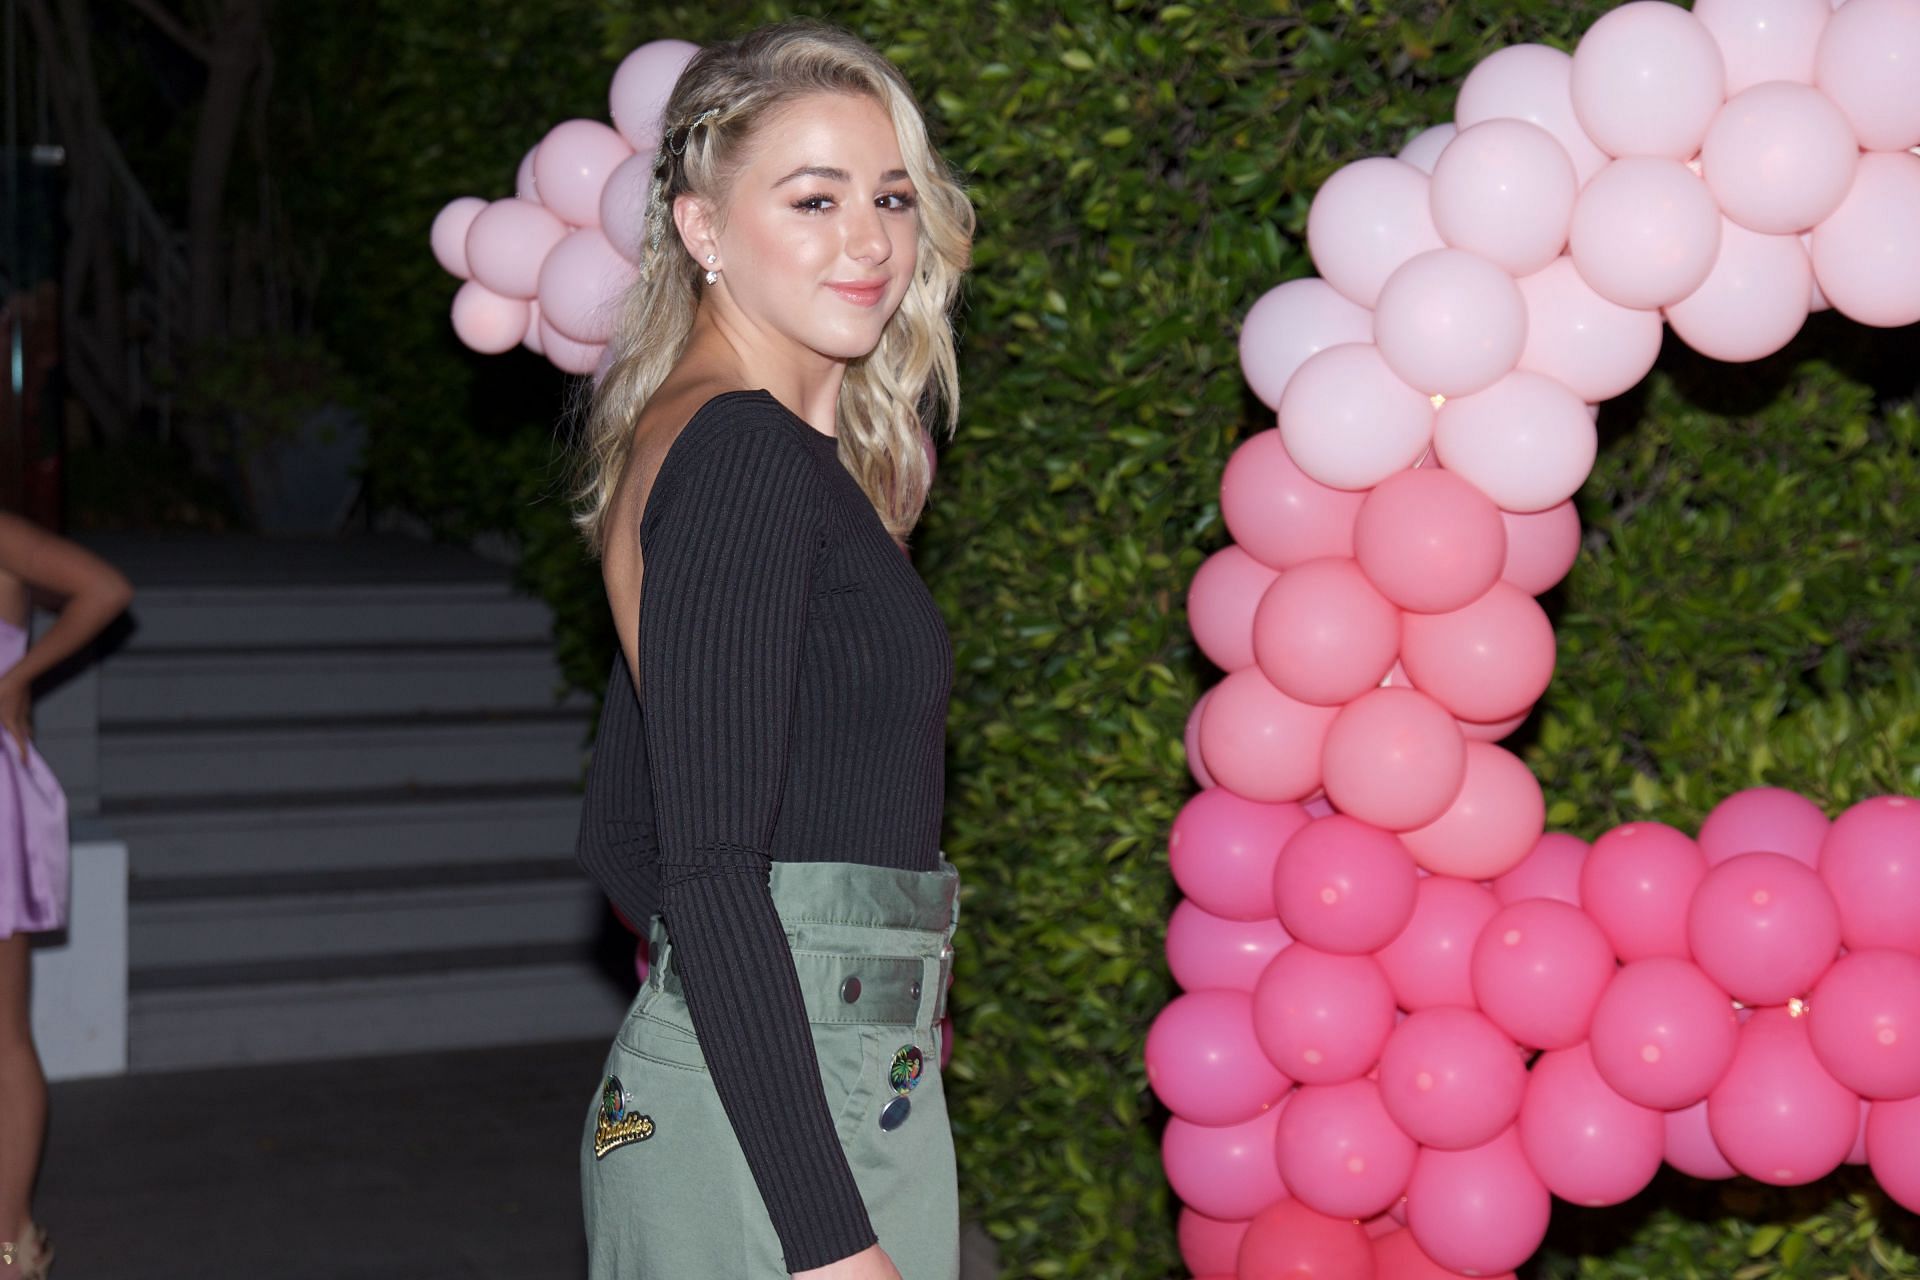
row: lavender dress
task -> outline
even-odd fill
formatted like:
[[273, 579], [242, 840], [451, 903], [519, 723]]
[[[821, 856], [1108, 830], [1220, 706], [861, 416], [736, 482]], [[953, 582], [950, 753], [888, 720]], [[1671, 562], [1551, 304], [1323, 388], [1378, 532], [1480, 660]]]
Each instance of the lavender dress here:
[[[69, 851], [66, 796], [48, 766], [30, 742], [27, 762], [22, 764], [18, 740], [0, 728], [0, 939], [18, 932], [43, 932], [63, 928], [67, 917]], [[12, 667], [24, 654], [28, 640], [27, 632], [0, 618], [0, 673]]]

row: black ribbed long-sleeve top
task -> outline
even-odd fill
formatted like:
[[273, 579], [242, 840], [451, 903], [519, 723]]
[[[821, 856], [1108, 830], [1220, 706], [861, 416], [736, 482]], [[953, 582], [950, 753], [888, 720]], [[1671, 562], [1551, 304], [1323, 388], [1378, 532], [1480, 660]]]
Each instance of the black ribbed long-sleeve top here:
[[[642, 564], [637, 697], [623, 655], [615, 658], [589, 773], [576, 856], [628, 919], [643, 929], [656, 910], [665, 915], [687, 1004], [723, 1106], [771, 1217], [790, 1271], [818, 1267], [868, 1248], [876, 1239], [827, 1107], [795, 967], [769, 892], [769, 861], [849, 861], [928, 871], [937, 868], [944, 781], [944, 731], [953, 667], [949, 636], [934, 600], [837, 454], [838, 445], [763, 390], [737, 390], [708, 399], [673, 441], [652, 485], [639, 530]], [[754, 1061], [752, 1074], [726, 1064]]]

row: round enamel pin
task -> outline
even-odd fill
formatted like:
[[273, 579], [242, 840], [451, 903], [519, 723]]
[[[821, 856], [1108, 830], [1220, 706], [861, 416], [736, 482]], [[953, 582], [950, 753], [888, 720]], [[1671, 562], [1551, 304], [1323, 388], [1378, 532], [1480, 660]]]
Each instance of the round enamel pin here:
[[889, 1084], [895, 1093], [904, 1096], [916, 1087], [923, 1073], [924, 1061], [922, 1050], [914, 1045], [905, 1045], [895, 1052], [889, 1070]]

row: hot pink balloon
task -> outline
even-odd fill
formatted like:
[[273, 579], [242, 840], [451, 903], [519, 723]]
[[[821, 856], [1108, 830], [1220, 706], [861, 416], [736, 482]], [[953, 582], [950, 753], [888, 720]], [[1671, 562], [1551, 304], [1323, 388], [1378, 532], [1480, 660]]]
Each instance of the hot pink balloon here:
[[1472, 252], [1516, 277], [1538, 271], [1556, 258], [1564, 247], [1578, 187], [1574, 164], [1558, 141], [1547, 131], [1525, 121], [1498, 118], [1464, 129], [1448, 147], [1433, 169], [1431, 196], [1434, 225], [1447, 245]]
[[1579, 877], [1588, 851], [1587, 842], [1565, 833], [1547, 833], [1542, 835], [1525, 859], [1511, 870], [1495, 879], [1491, 889], [1501, 905], [1537, 898], [1552, 899], [1579, 907]]
[[1637, 384], [1652, 368], [1661, 347], [1664, 327], [1658, 310], [1628, 308], [1599, 295], [1582, 277], [1570, 257], [1563, 256], [1518, 282], [1528, 313], [1528, 334], [1518, 367], [1559, 381], [1586, 403], [1612, 399]]
[[474, 197], [459, 197], [449, 202], [435, 217], [430, 232], [431, 250], [442, 269], [462, 280], [470, 279], [472, 273], [466, 255], [465, 243], [468, 232], [477, 214], [486, 207], [487, 201]]
[[1265, 593], [1280, 575], [1237, 545], [1229, 545], [1207, 557], [1190, 582], [1187, 602], [1189, 626], [1200, 649], [1214, 665], [1229, 673], [1254, 665], [1254, 616]]
[[1408, 259], [1382, 286], [1374, 318], [1374, 339], [1384, 360], [1401, 381], [1427, 395], [1464, 396], [1484, 389], [1515, 368], [1525, 344], [1527, 324], [1525, 304], [1513, 277], [1490, 260], [1460, 249], [1442, 248]]
[[1534, 849], [1543, 832], [1546, 806], [1539, 783], [1527, 766], [1514, 754], [1492, 743], [1469, 741], [1466, 747], [1466, 768], [1461, 790], [1447, 810], [1431, 824], [1401, 833], [1402, 842], [1421, 867], [1433, 873], [1473, 880], [1491, 880], [1513, 869]]
[[1446, 811], [1460, 791], [1466, 768], [1466, 744], [1451, 716], [1438, 702], [1412, 689], [1382, 688], [1362, 695], [1339, 711], [1324, 739], [1323, 768], [1328, 797], [1339, 810], [1389, 831], [1403, 831], [1430, 823]]
[[1543, 1054], [1532, 1067], [1517, 1126], [1529, 1164], [1553, 1194], [1572, 1203], [1594, 1207], [1622, 1203], [1646, 1187], [1658, 1170], [1664, 1154], [1664, 1127], [1661, 1112], [1631, 1102], [1611, 1089], [1595, 1068], [1589, 1048], [1584, 1044]]
[[1170, 1185], [1180, 1200], [1206, 1216], [1223, 1221], [1248, 1220], [1264, 1208], [1288, 1194], [1278, 1172], [1275, 1156], [1275, 1136], [1285, 1100], [1244, 1123], [1224, 1126], [1200, 1126], [1176, 1116], [1169, 1118], [1162, 1136], [1162, 1160]]
[[1487, 923], [1499, 912], [1499, 904], [1491, 892], [1476, 883], [1437, 874], [1419, 880], [1414, 911], [1405, 929], [1376, 956], [1401, 1008], [1414, 1012], [1445, 1005], [1473, 1006], [1475, 1001], [1470, 964], [1475, 943]]
[[1859, 157], [1858, 145], [1845, 117], [1829, 98], [1808, 85], [1771, 81], [1745, 90], [1723, 105], [1706, 136], [1701, 153], [1702, 176], [1723, 212], [1736, 224], [1767, 235], [1796, 234], [1818, 224], [1838, 208], [1851, 185]]
[[1813, 275], [1806, 252], [1796, 235], [1765, 235], [1751, 231], [1730, 220], [1723, 220], [1721, 243], [1714, 268], [1702, 285], [1686, 298], [1666, 308], [1666, 315], [1675, 332], [1694, 349], [1721, 362], [1742, 362], [1760, 359], [1783, 348], [1800, 330], [1809, 314]]
[[1776, 1005], [1806, 994], [1836, 959], [1841, 937], [1839, 911], [1816, 871], [1784, 855], [1769, 853], [1741, 854], [1711, 869], [1695, 890], [1688, 914], [1688, 944], [1703, 971], [1736, 999], [1750, 1005]]
[[1689, 1107], [1663, 1113], [1664, 1159], [1674, 1168], [1692, 1177], [1709, 1180], [1733, 1178], [1737, 1172], [1713, 1142], [1708, 1120], [1707, 1104], [1704, 1100]]
[[1396, 158], [1417, 168], [1431, 177], [1439, 157], [1459, 131], [1453, 123], [1445, 123], [1427, 128], [1413, 138], [1396, 154]]
[[[1648, 309], [1667, 306], [1688, 296], [1706, 280], [1715, 262], [1721, 234], [1721, 214], [1704, 182], [1679, 160], [1647, 155], [1615, 160], [1586, 185], [1576, 205], [1569, 236], [1570, 256], [1582, 279], [1601, 296], [1623, 307]], [[1663, 0], [1635, 0], [1635, 4], [1656, 4], [1671, 9]]]
[[1907, 0], [1854, 0], [1832, 15], [1817, 48], [1815, 82], [1843, 111], [1862, 147], [1870, 151], [1899, 152], [1920, 144], [1920, 78], [1914, 71], [1920, 64], [1920, 12]]
[[1920, 1212], [1920, 1097], [1898, 1101], [1881, 1101], [1872, 1104], [1867, 1121], [1867, 1141], [1868, 1159], [1876, 1179], [1891, 1197], [1911, 1212]]
[[1475, 486], [1506, 511], [1541, 511], [1567, 501], [1587, 479], [1597, 452], [1597, 433], [1585, 403], [1566, 386], [1540, 374], [1518, 370], [1478, 394], [1446, 400], [1435, 419], [1434, 448], [1442, 465]]
[[1290, 837], [1273, 866], [1272, 895], [1281, 923], [1294, 938], [1322, 950], [1340, 954], [1370, 954], [1393, 940], [1406, 926], [1414, 911], [1418, 878], [1412, 857], [1393, 835], [1343, 814], [1309, 822]]
[[1501, 511], [1507, 550], [1501, 578], [1530, 595], [1541, 595], [1563, 580], [1576, 561], [1580, 546], [1581, 530], [1578, 512], [1570, 499], [1543, 511], [1528, 513]]
[[659, 144], [665, 127], [661, 115], [674, 85], [686, 65], [700, 47], [682, 40], [656, 40], [643, 44], [629, 53], [616, 69], [609, 92], [610, 115], [625, 140], [636, 150], [651, 150]]
[[1146, 1038], [1144, 1058], [1148, 1081], [1154, 1092], [1173, 1113], [1197, 1124], [1230, 1125], [1245, 1122], [1276, 1103], [1293, 1085], [1265, 1058], [1253, 1033], [1251, 996], [1239, 991], [1207, 990], [1187, 993], [1169, 1002], [1154, 1019]]
[[1708, 1119], [1714, 1142], [1737, 1170], [1760, 1181], [1787, 1187], [1815, 1181], [1836, 1169], [1851, 1149], [1858, 1125], [1858, 1098], [1825, 1071], [1811, 1049], [1805, 1017], [1795, 1017], [1783, 1009], [1760, 1009], [1743, 1025], [1732, 1065], [1708, 1098]]
[[1484, 1144], [1511, 1125], [1518, 1115], [1527, 1080], [1527, 1069], [1513, 1040], [1477, 1010], [1443, 1005], [1414, 1012], [1397, 1026], [1383, 1050], [1378, 1086], [1387, 1112], [1412, 1139], [1427, 1147], [1458, 1151]]
[[1217, 785], [1205, 766], [1200, 747], [1199, 730], [1205, 706], [1211, 690], [1197, 698], [1188, 715], [1183, 736], [1183, 747], [1190, 773], [1196, 784], [1203, 789]]
[[1304, 704], [1278, 691], [1255, 666], [1230, 674], [1211, 690], [1200, 728], [1201, 748], [1209, 770], [1224, 787], [1251, 799], [1273, 802], [1301, 800], [1320, 788], [1322, 781], [1322, 757], [1325, 740], [1337, 709]]
[[540, 142], [534, 158], [534, 175], [542, 204], [575, 226], [591, 227], [598, 226], [601, 195], [611, 173], [635, 151], [613, 128], [594, 120], [575, 119], [556, 124]]
[[1743, 853], [1760, 852], [1780, 853], [1817, 868], [1820, 847], [1831, 825], [1821, 808], [1801, 795], [1781, 788], [1766, 787], [1743, 790], [1720, 802], [1708, 815], [1696, 839], [1710, 867]]
[[[1461, 1280], [1461, 1274], [1440, 1266], [1422, 1251], [1410, 1230], [1402, 1228], [1376, 1238], [1374, 1242], [1376, 1266], [1383, 1280]], [[1515, 1280], [1515, 1273], [1509, 1270], [1486, 1280]]]
[[581, 343], [561, 333], [543, 316], [540, 321], [541, 346], [549, 361], [566, 373], [584, 375], [593, 373], [604, 349], [602, 345]]
[[1272, 568], [1285, 569], [1315, 558], [1353, 556], [1355, 519], [1367, 493], [1331, 488], [1307, 476], [1288, 455], [1278, 429], [1258, 432], [1238, 445], [1229, 458], [1221, 479], [1221, 512], [1230, 534], [1245, 551]]
[[1365, 490], [1416, 462], [1431, 443], [1435, 411], [1427, 394], [1406, 384], [1390, 368], [1377, 347], [1366, 344], [1350, 344], [1326, 348], [1303, 363], [1289, 383], [1279, 410], [1279, 429], [1288, 454], [1305, 474], [1322, 484], [1348, 490]]
[[1555, 635], [1545, 611], [1530, 595], [1504, 582], [1497, 582], [1474, 602], [1447, 613], [1410, 613], [1404, 617], [1401, 662], [1414, 685], [1459, 718], [1481, 722], [1496, 721], [1526, 711], [1546, 690], [1555, 666]]
[[1184, 990], [1232, 989], [1251, 993], [1270, 960], [1293, 941], [1282, 925], [1274, 919], [1244, 921], [1215, 916], [1188, 899], [1177, 905], [1169, 920], [1165, 946], [1173, 978]]
[[1911, 230], [1920, 220], [1920, 157], [1903, 152], [1862, 155], [1852, 188], [1838, 210], [1812, 231], [1812, 259], [1818, 286], [1833, 307], [1858, 323], [1893, 328], [1920, 320], [1920, 240]]
[[1860, 1125], [1852, 1148], [1843, 1163], [1850, 1165], [1865, 1165], [1870, 1163], [1867, 1148], [1867, 1127], [1872, 1104], [1865, 1098], [1860, 1098]]
[[1920, 954], [1920, 799], [1888, 796], [1868, 799], [1850, 807], [1835, 820], [1821, 847], [1819, 871], [1840, 910], [1844, 944], [1851, 950], [1873, 947], [1891, 947]]
[[1260, 297], [1246, 315], [1239, 338], [1240, 365], [1249, 385], [1264, 403], [1277, 410], [1288, 382], [1308, 357], [1335, 345], [1371, 342], [1372, 318], [1370, 311], [1348, 299], [1319, 277], [1307, 277], [1282, 283]]
[[1416, 1144], [1395, 1122], [1382, 1103], [1379, 1090], [1371, 1080], [1359, 1079], [1335, 1085], [1303, 1086], [1289, 1103], [1277, 1134], [1277, 1167], [1296, 1201], [1324, 1214], [1347, 1219], [1367, 1218], [1383, 1213], [1405, 1192], [1418, 1149]]
[[1725, 98], [1726, 72], [1719, 48], [1705, 27], [1685, 10], [1661, 0], [1636, 0], [1604, 14], [1582, 37], [1573, 56], [1572, 96], [1575, 113], [1588, 135], [1610, 155], [1665, 157], [1681, 162], [1696, 154], [1713, 116]]
[[1627, 963], [1659, 954], [1689, 959], [1687, 911], [1695, 890], [1707, 873], [1705, 857], [1691, 839], [1670, 826], [1653, 821], [1624, 824], [1604, 834], [1594, 843], [1583, 866], [1580, 890], [1583, 911], [1596, 922], [1621, 960]]
[[499, 354], [512, 349], [524, 335], [528, 321], [528, 304], [524, 301], [503, 297], [489, 290], [478, 281], [468, 280], [455, 293], [451, 309], [452, 325], [461, 342], [481, 354]]
[[1836, 961], [1814, 990], [1809, 1006], [1809, 1030], [1812, 1047], [1825, 1068], [1847, 1088], [1870, 1099], [1902, 1099], [1920, 1094], [1920, 956], [1888, 948], [1870, 948], [1852, 952]]
[[601, 195], [599, 210], [600, 227], [613, 247], [623, 258], [638, 266], [645, 255], [647, 231], [646, 214], [655, 155], [651, 150], [636, 152], [618, 165], [609, 176]]
[[1520, 44], [1496, 50], [1478, 63], [1463, 82], [1456, 102], [1456, 123], [1462, 130], [1491, 119], [1510, 118], [1528, 121], [1552, 134], [1574, 162], [1579, 183], [1585, 184], [1610, 158], [1595, 144], [1575, 118], [1571, 94], [1572, 58], [1562, 51], [1540, 44]]
[[1255, 660], [1276, 688], [1300, 701], [1330, 706], [1343, 704], [1380, 684], [1393, 665], [1401, 637], [1400, 611], [1374, 588], [1352, 559], [1311, 560], [1284, 573], [1264, 591], [1253, 618], [1252, 647]]
[[1707, 28], [1721, 52], [1727, 75], [1726, 91], [1730, 97], [1765, 81], [1790, 81], [1811, 85], [1814, 75], [1817, 46], [1832, 9], [1829, 0], [1696, 0], [1691, 13]]
[[1393, 995], [1378, 964], [1371, 957], [1334, 955], [1297, 942], [1276, 955], [1253, 992], [1254, 1028], [1260, 1044], [1276, 1068], [1305, 1084], [1334, 1084], [1357, 1078], [1373, 1067], [1395, 1022]]
[[1207, 1217], [1188, 1207], [1183, 1207], [1178, 1216], [1177, 1237], [1182, 1259], [1190, 1271], [1199, 1276], [1217, 1273], [1230, 1276], [1234, 1271], [1240, 1243], [1251, 1223], [1247, 1220], [1224, 1222]]
[[1732, 1061], [1739, 1027], [1729, 996], [1695, 965], [1672, 957], [1653, 957], [1629, 964], [1616, 973], [1596, 1008], [1590, 1032], [1590, 1045], [1596, 1069], [1614, 1091], [1635, 1104], [1660, 1110], [1684, 1108], [1704, 1100]]
[[1306, 239], [1315, 268], [1328, 284], [1359, 306], [1373, 308], [1387, 279], [1402, 263], [1423, 252], [1443, 247], [1430, 213], [1429, 177], [1408, 163], [1385, 157], [1370, 157], [1347, 164], [1330, 176], [1315, 194], [1309, 209]]
[[1271, 889], [1274, 864], [1283, 845], [1310, 820], [1296, 803], [1262, 803], [1217, 786], [1188, 797], [1169, 833], [1169, 867], [1182, 892], [1211, 914], [1236, 921], [1270, 919], [1275, 915]]
[[1464, 607], [1481, 596], [1498, 580], [1507, 556], [1507, 537], [1500, 510], [1476, 488], [1451, 473], [1429, 466], [1391, 475], [1367, 495], [1354, 525], [1354, 551], [1359, 567], [1381, 595], [1399, 607], [1424, 613], [1442, 613]]
[[539, 298], [544, 320], [561, 333], [587, 345], [603, 345], [611, 338], [625, 293], [636, 277], [636, 268], [616, 251], [599, 228], [590, 227], [572, 232], [549, 252], [539, 275]]
[[568, 228], [552, 211], [520, 199], [495, 200], [474, 216], [466, 237], [465, 252], [474, 279], [502, 296], [527, 300], [533, 299], [538, 291], [540, 269], [549, 251], [566, 236]]
[[1407, 1197], [1409, 1227], [1421, 1249], [1434, 1261], [1451, 1270], [1478, 1275], [1512, 1270], [1531, 1257], [1545, 1238], [1551, 1207], [1550, 1192], [1529, 1166], [1515, 1126], [1481, 1146], [1462, 1151], [1422, 1150], [1417, 1158]]
[[1349, 1219], [1327, 1217], [1292, 1199], [1268, 1207], [1256, 1217], [1242, 1241], [1235, 1273], [1239, 1280], [1376, 1280], [1371, 1243], [1362, 1227]]
[[1525, 1046], [1546, 1049], [1567, 1048], [1586, 1039], [1595, 1009], [1615, 971], [1612, 955], [1598, 927], [1580, 910], [1552, 900], [1532, 899], [1505, 907], [1484, 927], [1473, 950], [1471, 965], [1473, 986], [1479, 1007], [1504, 1031]]

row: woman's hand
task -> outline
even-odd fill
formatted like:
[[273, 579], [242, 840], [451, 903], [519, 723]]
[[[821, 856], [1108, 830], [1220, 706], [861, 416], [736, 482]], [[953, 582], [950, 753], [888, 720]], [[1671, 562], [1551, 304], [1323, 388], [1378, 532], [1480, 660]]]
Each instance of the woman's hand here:
[[30, 691], [26, 680], [9, 675], [0, 677], [0, 749], [16, 750], [23, 765], [28, 761], [28, 744], [32, 735], [30, 716]]
[[793, 1280], [901, 1280], [900, 1273], [880, 1245], [876, 1243], [861, 1252], [820, 1268], [790, 1273]]

